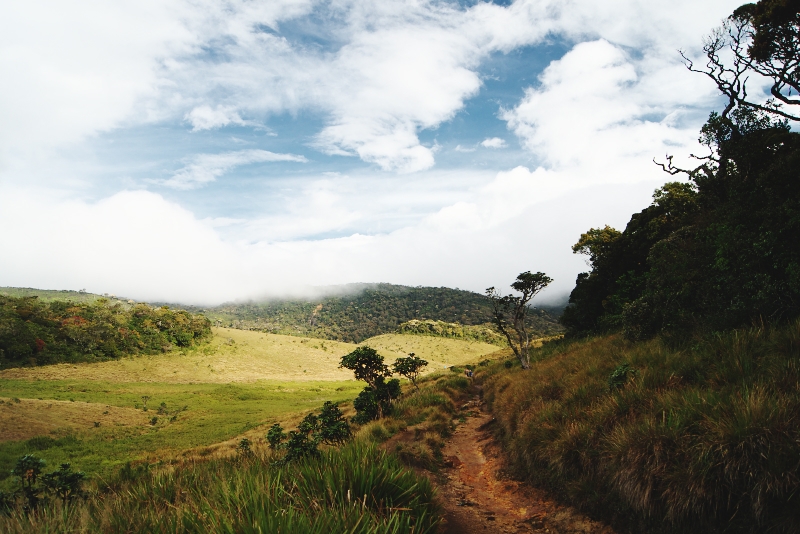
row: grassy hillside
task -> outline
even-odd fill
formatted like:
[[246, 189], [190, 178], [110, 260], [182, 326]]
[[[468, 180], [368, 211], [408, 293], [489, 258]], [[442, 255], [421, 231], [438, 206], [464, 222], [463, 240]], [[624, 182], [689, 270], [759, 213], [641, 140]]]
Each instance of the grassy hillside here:
[[[164, 354], [130, 357], [95, 363], [79, 363], [0, 370], [0, 480], [8, 476], [12, 461], [25, 453], [40, 451], [52, 465], [69, 460], [91, 474], [107, 474], [129, 459], [172, 457], [187, 449], [199, 450], [250, 431], [263, 438], [263, 431], [254, 429], [317, 407], [327, 400], [343, 401], [354, 398], [364, 385], [353, 380], [352, 371], [337, 368], [342, 355], [356, 349], [354, 344], [215, 327], [210, 343]], [[373, 338], [364, 342], [377, 349], [389, 362], [412, 351], [430, 362], [429, 371], [480, 359], [498, 349], [494, 345], [450, 339], [394, 334]], [[145, 413], [143, 397], [149, 397]]]
[[48, 302], [60, 300], [68, 300], [77, 303], [82, 303], [91, 304], [102, 298], [117, 300], [115, 296], [111, 295], [107, 295], [103, 296], [83, 291], [59, 290], [45, 290], [32, 288], [0, 287], [0, 295], [17, 298], [32, 297], [36, 297], [43, 302]]
[[[275, 300], [260, 302], [232, 303], [210, 308], [186, 308], [204, 313], [216, 324], [235, 328], [359, 343], [373, 336], [395, 332], [401, 324], [414, 319], [426, 319], [466, 325], [482, 325], [492, 321], [490, 302], [484, 295], [458, 289], [402, 286], [387, 284], [362, 285], [342, 289], [343, 293], [310, 300]], [[538, 309], [531, 313], [530, 323], [532, 330], [543, 335], [562, 331], [561, 327], [550, 313]]]
[[622, 532], [765, 532], [788, 533], [800, 530], [800, 321], [780, 327], [760, 327], [695, 338], [685, 346], [670, 346], [660, 339], [637, 343], [626, 341], [619, 335], [546, 345], [535, 351], [530, 371], [494, 365], [477, 373], [499, 425], [499, 432], [519, 475], [615, 523]]

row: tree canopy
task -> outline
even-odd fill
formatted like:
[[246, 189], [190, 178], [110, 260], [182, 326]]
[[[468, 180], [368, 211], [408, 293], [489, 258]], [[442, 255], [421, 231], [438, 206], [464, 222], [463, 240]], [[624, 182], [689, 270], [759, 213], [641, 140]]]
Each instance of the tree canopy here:
[[[797, 94], [797, 66], [800, 61], [800, 3], [783, 0], [766, 0], [738, 8], [721, 28], [706, 40], [707, 67], [702, 71], [688, 61], [687, 68], [710, 76], [729, 99], [722, 113], [711, 113], [700, 133], [700, 140], [709, 150], [709, 156], [696, 157], [700, 164], [694, 169], [675, 168], [670, 157], [662, 167], [672, 175], [684, 175], [688, 182], [671, 182], [656, 191], [651, 205], [633, 216], [622, 233], [608, 227], [590, 230], [581, 236], [572, 251], [588, 255], [591, 271], [579, 275], [561, 322], [573, 333], [604, 331], [621, 328], [630, 339], [641, 339], [660, 334], [680, 336], [697, 329], [721, 330], [756, 320], [782, 320], [800, 315], [800, 247], [796, 246], [800, 223], [800, 135], [790, 130], [789, 121], [799, 119], [791, 107], [800, 103], [792, 94]], [[746, 83], [750, 74], [772, 78], [771, 99], [764, 103], [748, 95]], [[724, 47], [730, 48], [731, 64], [725, 64], [720, 57]]]

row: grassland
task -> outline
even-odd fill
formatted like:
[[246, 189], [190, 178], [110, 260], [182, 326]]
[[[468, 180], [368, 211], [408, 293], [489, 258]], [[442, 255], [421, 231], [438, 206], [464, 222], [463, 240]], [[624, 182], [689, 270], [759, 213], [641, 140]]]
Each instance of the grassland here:
[[3, 295], [17, 298], [24, 297], [36, 297], [40, 300], [45, 302], [60, 301], [68, 300], [73, 302], [91, 304], [102, 298], [107, 298], [109, 297], [81, 291], [59, 290], [46, 290], [30, 288], [6, 287], [0, 287], [0, 295]]
[[456, 365], [456, 366], [480, 360], [499, 350], [498, 346], [482, 342], [404, 334], [386, 334], [371, 338], [363, 343], [377, 350], [390, 362], [396, 358], [406, 356], [412, 352], [429, 362], [428, 372]]
[[[289, 424], [306, 412], [318, 408], [326, 399], [339, 402], [353, 399], [364, 386], [354, 380], [350, 371], [337, 368], [341, 357], [356, 348], [354, 344], [223, 328], [217, 328], [210, 343], [161, 355], [129, 357], [111, 361], [8, 369], [0, 372], [0, 489], [14, 461], [25, 453], [35, 453], [54, 465], [67, 461], [91, 475], [107, 476], [129, 460], [156, 462], [189, 456], [206, 456], [232, 449], [236, 436], [262, 439], [266, 426], [279, 421]], [[374, 347], [391, 363], [395, 358], [413, 352], [430, 362], [430, 371], [484, 358], [498, 347], [489, 344], [423, 336], [392, 334], [369, 339], [364, 343]]]
[[756, 327], [694, 338], [690, 343], [676, 347], [661, 339], [632, 343], [617, 335], [548, 344], [534, 353], [530, 371], [495, 364], [482, 368], [475, 376], [482, 384], [517, 474], [616, 524], [621, 531], [682, 533], [745, 532], [800, 533], [800, 321], [786, 325]]

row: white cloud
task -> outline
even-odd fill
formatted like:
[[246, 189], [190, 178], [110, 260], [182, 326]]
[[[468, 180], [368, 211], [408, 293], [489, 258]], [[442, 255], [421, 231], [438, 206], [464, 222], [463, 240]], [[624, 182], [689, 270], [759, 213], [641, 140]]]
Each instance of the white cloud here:
[[489, 138], [484, 140], [480, 143], [482, 147], [495, 149], [499, 148], [503, 148], [507, 146], [506, 141], [502, 139], [497, 137]]
[[[377, 281], [454, 286], [476, 290], [510, 281], [522, 270], [543, 270], [556, 278], [555, 291], [567, 292], [584, 264], [568, 248], [587, 227], [609, 224], [620, 227], [649, 201], [650, 192], [666, 178], [649, 160], [665, 152], [688, 153], [695, 142], [698, 126], [714, 102], [714, 91], [701, 76], [691, 75], [677, 62], [676, 48], [690, 48], [741, 0], [654, 4], [643, 0], [519, 0], [506, 7], [483, 2], [467, 8], [439, 1], [411, 0], [314, 2], [310, 1], [123, 1], [100, 5], [65, 0], [57, 3], [6, 2], [0, 9], [0, 201], [0, 249], [6, 251], [0, 270], [3, 285], [90, 289], [138, 298], [209, 302], [297, 290], [306, 285]], [[309, 114], [318, 128], [311, 137], [314, 146], [330, 154], [356, 156], [385, 170], [413, 173], [399, 177], [384, 173], [356, 179], [332, 174], [280, 193], [280, 208], [248, 218], [207, 216], [203, 219], [158, 195], [141, 191], [102, 193], [84, 185], [92, 163], [91, 147], [80, 142], [103, 131], [182, 122], [199, 133], [232, 125], [249, 126], [278, 113], [291, 118]], [[541, 42], [549, 35], [575, 44], [567, 55], [552, 63], [522, 99], [501, 115], [537, 164], [475, 178], [473, 169], [453, 169], [450, 177], [433, 171], [435, 150], [420, 143], [419, 134], [453, 118], [482, 89], [480, 66], [494, 55]], [[274, 161], [306, 161], [302, 156], [249, 150], [186, 157], [185, 166], [161, 184], [189, 190], [213, 181], [240, 165]], [[45, 192], [8, 186], [29, 181], [33, 169], [50, 180]], [[292, 31], [282, 32], [288, 23], [315, 11]], [[52, 153], [77, 154], [70, 167]], [[53, 197], [55, 187], [72, 190], [66, 197]], [[306, 29], [314, 39], [295, 38]]]
[[[661, 157], [666, 152], [688, 155], [692, 151], [697, 152], [697, 133], [702, 115], [695, 114], [694, 119], [682, 126], [679, 121], [682, 106], [697, 105], [691, 100], [682, 103], [687, 88], [695, 89], [693, 79], [679, 77], [682, 68], [669, 63], [660, 64], [657, 72], [648, 72], [648, 58], [635, 62], [620, 48], [604, 40], [579, 43], [561, 59], [550, 64], [540, 76], [540, 86], [526, 89], [524, 97], [516, 107], [504, 111], [501, 116], [526, 147], [555, 169], [573, 169], [573, 175], [579, 171], [591, 175], [594, 181], [640, 179], [644, 176], [660, 176], [660, 170], [650, 161], [654, 156]], [[658, 87], [654, 80], [667, 81], [674, 74], [677, 79]]]
[[[489, 285], [506, 286], [520, 272], [530, 269], [542, 270], [557, 279], [550, 294], [558, 297], [571, 289], [575, 273], [585, 267], [581, 258], [563, 252], [563, 242], [571, 243], [589, 227], [604, 223], [623, 225], [629, 214], [646, 204], [654, 184], [646, 183], [633, 187], [605, 186], [601, 189], [563, 194], [564, 189], [540, 195], [537, 186], [547, 179], [547, 171], [518, 169], [502, 174], [475, 192], [471, 198], [444, 208], [435, 215], [391, 232], [369, 235], [354, 232], [344, 237], [315, 240], [244, 241], [223, 239], [219, 231], [227, 225], [238, 225], [242, 221], [220, 220], [200, 221], [190, 212], [156, 194], [142, 191], [124, 191], [93, 203], [54, 197], [45, 191], [37, 192], [0, 188], [0, 228], [15, 228], [15, 232], [0, 232], [0, 249], [17, 253], [6, 255], [0, 267], [0, 278], [5, 286], [86, 289], [143, 300], [163, 300], [190, 303], [212, 303], [267, 295], [301, 294], [311, 285], [388, 281], [412, 285], [455, 286], [480, 292]], [[317, 196], [304, 207], [321, 210], [320, 219], [337, 205], [336, 193], [323, 181], [311, 187], [310, 194]], [[607, 205], [598, 203], [598, 192], [613, 205], [615, 216], [610, 219], [603, 212]], [[314, 225], [314, 216], [296, 221], [302, 224]], [[58, 269], [53, 268], [53, 258], [58, 258]]]
[[456, 152], [467, 153], [475, 152], [477, 148], [473, 147], [463, 147], [462, 145], [458, 144], [454, 149]]
[[[519, 0], [506, 7], [484, 2], [466, 8], [430, 0], [388, 0], [378, 3], [353, 1], [326, 3], [304, 0], [276, 0], [271, 2], [186, 0], [171, 3], [128, 0], [97, 6], [71, 0], [53, 3], [37, 1], [4, 3], [0, 11], [0, 112], [4, 119], [0, 127], [1, 160], [14, 161], [20, 154], [50, 148], [80, 141], [89, 135], [124, 125], [185, 118], [195, 130], [249, 123], [242, 118], [305, 110], [321, 113], [324, 125], [316, 137], [316, 146], [330, 154], [355, 155], [384, 169], [411, 172], [434, 165], [434, 153], [419, 142], [418, 133], [450, 119], [482, 88], [477, 68], [493, 54], [541, 42], [549, 34], [577, 41], [604, 38], [615, 45], [660, 51], [675, 59], [674, 48], [690, 48], [738, 2], [715, 0], [699, 4], [685, 0], [658, 6], [644, 0], [593, 1]], [[323, 23], [309, 32], [334, 44], [329, 49], [282, 36], [281, 26], [314, 12]]]
[[242, 119], [239, 114], [232, 107], [218, 107], [214, 109], [207, 105], [196, 107], [186, 114], [185, 118], [192, 126], [193, 131], [207, 130], [227, 126], [231, 124], [244, 126], [250, 123]]
[[238, 166], [257, 163], [287, 161], [292, 162], [308, 162], [304, 156], [291, 154], [280, 154], [258, 149], [252, 149], [216, 154], [201, 154], [192, 158], [191, 162], [179, 170], [170, 178], [156, 183], [172, 188], [184, 190], [193, 189], [214, 181], [232, 169]]

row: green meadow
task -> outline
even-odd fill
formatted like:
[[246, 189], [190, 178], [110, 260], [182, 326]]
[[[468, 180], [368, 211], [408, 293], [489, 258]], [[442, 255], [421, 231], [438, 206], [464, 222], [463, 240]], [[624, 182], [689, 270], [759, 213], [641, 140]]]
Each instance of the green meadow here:
[[[306, 413], [319, 408], [326, 401], [346, 402], [354, 398], [364, 385], [354, 380], [351, 372], [337, 367], [341, 357], [356, 348], [355, 344], [309, 338], [218, 328], [210, 342], [200, 346], [173, 351], [162, 355], [137, 356], [96, 363], [62, 364], [0, 371], [0, 489], [10, 484], [9, 471], [20, 455], [32, 453], [46, 460], [50, 468], [66, 462], [94, 477], [109, 477], [128, 461], [153, 464], [196, 458], [230, 455], [238, 439], [246, 436], [258, 443], [273, 422], [292, 424]], [[485, 343], [409, 335], [391, 334], [373, 338], [361, 344], [375, 347], [391, 363], [395, 358], [413, 352], [431, 362], [430, 371], [484, 358], [499, 348]]]

